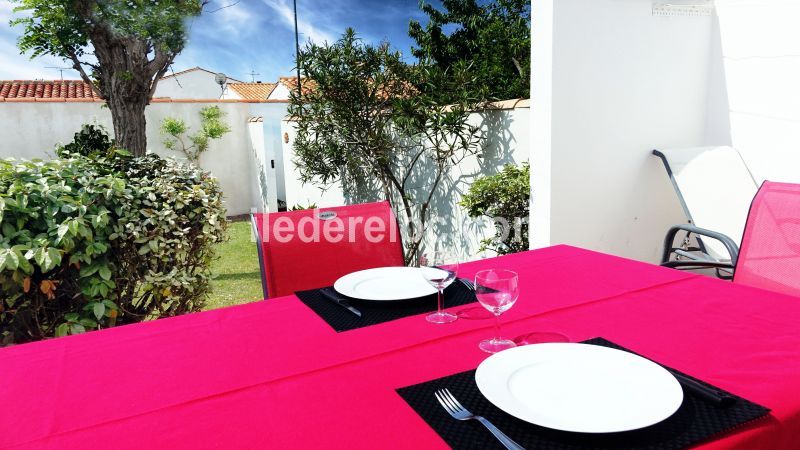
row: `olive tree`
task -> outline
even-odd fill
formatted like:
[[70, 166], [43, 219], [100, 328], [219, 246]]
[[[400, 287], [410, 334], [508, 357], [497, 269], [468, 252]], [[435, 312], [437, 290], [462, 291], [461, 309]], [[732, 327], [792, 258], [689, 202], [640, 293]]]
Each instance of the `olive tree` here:
[[[294, 143], [295, 161], [303, 181], [328, 185], [340, 181], [348, 194], [361, 200], [389, 199], [405, 229], [405, 255], [407, 263], [414, 261], [431, 218], [431, 202], [440, 190], [450, 169], [468, 155], [476, 154], [481, 150], [482, 136], [477, 127], [469, 123], [468, 116], [477, 103], [469, 94], [470, 79], [462, 66], [447, 72], [424, 65], [406, 65], [399, 53], [391, 50], [388, 44], [372, 46], [362, 42], [351, 28], [334, 44], [307, 44], [299, 53], [298, 63], [304, 76], [302, 91], [293, 91], [288, 111], [297, 124], [297, 136]], [[441, 89], [459, 93], [452, 104], [442, 105], [430, 93]]]
[[164, 75], [175, 58], [183, 49], [187, 39], [186, 19], [200, 14], [207, 0], [11, 0], [18, 5], [14, 11], [23, 15], [11, 21], [11, 25], [22, 25], [24, 31], [18, 42], [19, 50], [32, 56], [53, 55], [68, 61], [86, 83], [90, 84], [95, 92], [105, 100], [111, 113], [116, 141], [122, 147], [138, 156], [146, 154], [145, 110], [154, 92], [159, 79]]

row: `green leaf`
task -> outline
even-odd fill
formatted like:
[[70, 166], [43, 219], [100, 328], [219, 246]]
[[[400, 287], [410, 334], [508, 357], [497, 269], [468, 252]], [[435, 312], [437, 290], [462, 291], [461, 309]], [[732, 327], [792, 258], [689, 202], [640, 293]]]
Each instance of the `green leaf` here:
[[93, 308], [93, 312], [97, 320], [101, 320], [103, 317], [105, 313], [106, 308], [104, 303], [102, 302], [95, 302]]
[[67, 323], [63, 323], [57, 326], [55, 336], [58, 337], [66, 336], [68, 334], [69, 328], [69, 324]]
[[60, 265], [62, 258], [61, 252], [57, 249], [51, 247], [47, 249], [47, 254], [52, 263], [52, 267], [56, 267], [56, 266]]
[[111, 279], [112, 273], [108, 266], [101, 266], [98, 271], [98, 272], [102, 279], [106, 280], [110, 280]]
[[93, 264], [89, 265], [85, 265], [81, 267], [80, 274], [81, 277], [88, 277], [94, 274], [98, 271], [101, 266], [98, 264]]
[[68, 321], [69, 322], [77, 322], [79, 319], [79, 315], [76, 313], [72, 312], [64, 315], [64, 319]]
[[117, 310], [117, 305], [111, 301], [109, 300], [103, 300], [102, 302], [106, 307], [107, 308], [113, 310]]
[[4, 222], [0, 228], [2, 232], [3, 236], [8, 237], [6, 238], [13, 236], [16, 232], [16, 230], [13, 225], [7, 222]]
[[80, 222], [77, 220], [73, 220], [69, 222], [68, 226], [70, 231], [73, 236], [77, 236], [79, 232]]
[[10, 249], [2, 249], [0, 252], [0, 270], [6, 269], [11, 270], [16, 270], [19, 265], [20, 259], [18, 255], [14, 250]]
[[59, 240], [63, 239], [66, 234], [70, 231], [69, 225], [65, 223], [60, 225], [59, 226], [57, 230], [57, 235]]
[[71, 334], [80, 334], [86, 332], [85, 328], [82, 324], [78, 323], [72, 323], [70, 326], [70, 330]]
[[79, 324], [83, 325], [84, 327], [91, 328], [96, 328], [98, 324], [97, 323], [96, 321], [90, 318], [82, 318], [79, 320]]

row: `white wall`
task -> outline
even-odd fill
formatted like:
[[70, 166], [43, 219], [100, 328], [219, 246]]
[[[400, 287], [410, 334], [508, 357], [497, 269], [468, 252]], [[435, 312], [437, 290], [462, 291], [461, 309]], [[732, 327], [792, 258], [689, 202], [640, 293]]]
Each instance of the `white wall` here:
[[286, 85], [279, 81], [276, 86], [270, 94], [268, 98], [270, 100], [288, 100], [290, 97], [290, 90]]
[[167, 97], [175, 99], [216, 99], [220, 98], [222, 91], [221, 87], [215, 82], [215, 74], [210, 73], [203, 70], [193, 70], [191, 71], [176, 73], [176, 75], [161, 79], [156, 87], [154, 98], [163, 97]]
[[[428, 230], [426, 242], [445, 239], [463, 250], [465, 257], [472, 258], [478, 256], [479, 241], [494, 234], [494, 228], [487, 223], [470, 219], [458, 203], [474, 181], [480, 177], [496, 173], [506, 164], [519, 165], [528, 160], [530, 152], [530, 109], [528, 100], [503, 102], [502, 107], [507, 108], [472, 113], [469, 119], [472, 124], [480, 126], [486, 138], [481, 159], [474, 156], [468, 157], [450, 171], [440, 187], [440, 194], [432, 200], [431, 215], [443, 218], [443, 223]], [[299, 173], [293, 161], [294, 157], [293, 145], [296, 133], [294, 122], [284, 121], [282, 131], [289, 133], [290, 139], [283, 147], [284, 158], [283, 162], [286, 184], [285, 199], [289, 208], [296, 205], [307, 206], [314, 203], [319, 207], [341, 206], [358, 200], [349, 199], [338, 182], [324, 191], [317, 184], [301, 184]], [[408, 187], [409, 191], [427, 186], [415, 186], [411, 183]]]
[[[167, 115], [182, 118], [195, 131], [200, 125], [199, 109], [210, 104], [217, 105], [225, 112], [232, 131], [217, 141], [212, 141], [209, 151], [201, 156], [200, 165], [219, 179], [224, 193], [225, 203], [229, 215], [245, 214], [260, 203], [258, 196], [254, 196], [252, 187], [255, 183], [250, 140], [247, 127], [250, 112], [248, 103], [153, 102], [146, 111], [148, 147], [160, 155], [181, 158], [182, 154], [170, 151], [164, 147], [159, 125]], [[0, 123], [4, 129], [3, 144], [0, 148], [0, 158], [48, 158], [54, 156], [53, 149], [58, 143], [68, 143], [84, 123], [95, 122], [106, 127], [109, 131], [113, 130], [109, 111], [99, 102], [0, 102]]]
[[218, 140], [211, 141], [208, 151], [200, 156], [200, 166], [218, 179], [222, 188], [228, 215], [238, 215], [248, 213], [252, 207], [257, 206], [261, 201], [257, 198], [253, 198], [252, 186], [256, 183], [252, 155], [248, 150], [251, 146], [247, 123], [250, 115], [248, 104], [240, 103], [153, 103], [147, 109], [148, 125], [147, 129], [148, 145], [151, 150], [163, 156], [170, 156], [180, 159], [184, 158], [182, 153], [165, 149], [163, 145], [163, 136], [157, 128], [165, 117], [171, 116], [183, 119], [189, 127], [189, 134], [200, 128], [199, 108], [212, 105], [217, 106], [226, 113], [225, 119], [230, 126], [231, 131]]
[[[267, 186], [262, 186], [262, 195], [267, 201], [268, 211], [278, 211], [278, 198], [282, 199], [285, 191], [284, 186], [282, 148], [282, 122], [286, 114], [288, 103], [251, 103], [250, 108], [251, 115], [263, 118], [261, 122], [257, 125], [261, 127], [261, 134], [262, 138], [260, 168], [261, 174], [255, 175], [263, 182], [267, 182]], [[269, 190], [263, 192], [264, 187]]]
[[711, 16], [653, 16], [651, 1], [635, 0], [533, 0], [534, 22], [532, 92], [534, 111], [531, 124], [533, 134], [532, 187], [533, 191], [532, 228], [534, 247], [564, 243], [647, 261], [658, 260], [664, 234], [669, 226], [685, 220], [661, 163], [650, 154], [653, 148], [688, 147], [715, 143], [706, 140], [719, 137], [718, 124], [712, 125], [708, 115], [708, 98], [716, 98], [709, 88], [722, 71], [713, 71], [709, 62], [713, 44], [714, 21]]
[[800, 28], [797, 24], [800, 17], [800, 2], [794, 0], [716, 0], [720, 20], [725, 73], [727, 80], [727, 92], [730, 104], [729, 113], [733, 145], [741, 152], [757, 181], [769, 180], [800, 183]]
[[[296, 135], [296, 123], [285, 119], [281, 123], [282, 150], [276, 160], [276, 166], [281, 168], [277, 176], [278, 182], [278, 198], [286, 202], [286, 207], [290, 209], [295, 206], [307, 207], [312, 204], [321, 207], [329, 207], [347, 205], [341, 184], [336, 183], [326, 188], [314, 183], [302, 183], [299, 172], [294, 162], [295, 156], [293, 147]], [[282, 138], [288, 135], [288, 141]]]

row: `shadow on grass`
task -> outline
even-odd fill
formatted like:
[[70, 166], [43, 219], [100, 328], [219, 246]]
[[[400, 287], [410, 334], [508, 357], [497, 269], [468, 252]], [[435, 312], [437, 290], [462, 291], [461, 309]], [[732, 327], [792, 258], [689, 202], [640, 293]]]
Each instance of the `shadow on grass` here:
[[260, 282], [260, 272], [248, 272], [246, 273], [238, 273], [224, 274], [218, 275], [213, 278], [214, 281], [219, 281], [234, 280], [232, 281], [241, 280], [256, 280]]

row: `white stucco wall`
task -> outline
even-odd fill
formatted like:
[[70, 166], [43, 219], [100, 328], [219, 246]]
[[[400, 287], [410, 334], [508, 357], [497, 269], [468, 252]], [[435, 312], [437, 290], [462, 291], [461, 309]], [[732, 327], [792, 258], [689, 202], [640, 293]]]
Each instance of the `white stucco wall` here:
[[[519, 165], [528, 160], [530, 151], [530, 108], [527, 99], [514, 105], [511, 101], [508, 109], [490, 110], [470, 114], [470, 122], [481, 127], [486, 138], [481, 158], [474, 156], [467, 157], [450, 171], [440, 187], [440, 195], [432, 199], [432, 216], [438, 216], [443, 219], [442, 223], [429, 229], [426, 238], [427, 242], [446, 239], [463, 250], [465, 259], [480, 257], [478, 250], [481, 239], [491, 236], [495, 229], [486, 223], [470, 219], [458, 204], [469, 187], [477, 178], [496, 173], [506, 164]], [[340, 206], [351, 202], [343, 192], [341, 185], [337, 183], [324, 190], [312, 183], [302, 184], [295, 164], [293, 146], [296, 133], [293, 122], [283, 121], [282, 131], [289, 134], [289, 142], [283, 145], [283, 168], [285, 175], [285, 199], [289, 208], [296, 205], [307, 206], [313, 203], [319, 207]], [[408, 186], [410, 191], [417, 187], [424, 190], [426, 185], [415, 186], [412, 180]], [[422, 177], [420, 183], [427, 181]]]
[[282, 122], [286, 114], [288, 103], [252, 103], [250, 107], [251, 115], [255, 117], [261, 117], [262, 121], [257, 124], [261, 129], [262, 141], [261, 145], [262, 153], [260, 164], [261, 174], [257, 175], [259, 179], [266, 182], [268, 190], [265, 196], [269, 211], [278, 211], [278, 198], [282, 199], [285, 191], [284, 186], [282, 148]]
[[767, 180], [800, 183], [800, 81], [800, 28], [796, 25], [800, 14], [800, 2], [792, 0], [716, 0], [720, 23], [725, 75], [730, 106], [724, 117], [729, 118], [733, 144], [742, 154], [757, 181]]
[[222, 93], [221, 87], [215, 82], [215, 74], [207, 72], [203, 70], [194, 70], [190, 71], [177, 73], [173, 76], [169, 76], [161, 79], [156, 87], [154, 98], [165, 97], [176, 99], [219, 99]]
[[[296, 135], [296, 123], [289, 120], [282, 120], [281, 125], [281, 140], [282, 150], [276, 160], [276, 166], [280, 167], [278, 177], [278, 198], [286, 202], [287, 209], [296, 206], [306, 207], [313, 204], [319, 207], [343, 206], [346, 202], [341, 185], [337, 183], [323, 189], [323, 188], [313, 183], [302, 183], [299, 172], [294, 162], [295, 156], [293, 148]], [[284, 137], [288, 136], [288, 142]]]
[[270, 94], [268, 98], [270, 100], [288, 100], [290, 97], [290, 90], [284, 84], [279, 82]]
[[532, 247], [564, 243], [647, 261], [657, 261], [664, 234], [670, 225], [686, 221], [662, 165], [650, 152], [655, 148], [688, 147], [724, 143], [708, 141], [724, 138], [724, 125], [709, 120], [709, 111], [718, 110], [724, 97], [708, 88], [724, 81], [720, 70], [714, 70], [709, 60], [719, 42], [713, 38], [715, 26], [713, 16], [654, 16], [650, 0], [533, 0], [533, 43], [532, 102], [534, 109], [531, 124], [533, 136], [532, 159]]
[[[209, 151], [201, 156], [200, 165], [219, 179], [225, 196], [225, 203], [229, 215], [245, 214], [260, 203], [259, 198], [254, 196], [252, 187], [255, 183], [250, 140], [247, 126], [250, 115], [249, 104], [241, 103], [158, 102], [153, 102], [146, 110], [148, 148], [163, 156], [174, 156], [181, 159], [182, 154], [167, 150], [162, 143], [163, 137], [158, 128], [164, 117], [171, 116], [182, 118], [195, 131], [199, 126], [199, 109], [212, 104], [217, 105], [226, 112], [231, 131], [218, 141], [212, 141]], [[4, 130], [4, 141], [0, 149], [0, 158], [48, 158], [53, 156], [53, 149], [57, 144], [71, 141], [73, 135], [84, 123], [95, 122], [113, 131], [109, 110], [97, 102], [0, 102], [0, 122]]]

